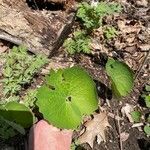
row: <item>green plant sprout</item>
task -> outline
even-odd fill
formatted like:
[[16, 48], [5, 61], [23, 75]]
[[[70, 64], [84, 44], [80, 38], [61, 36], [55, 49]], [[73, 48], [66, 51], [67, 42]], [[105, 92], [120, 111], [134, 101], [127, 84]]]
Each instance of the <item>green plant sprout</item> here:
[[112, 15], [112, 14], [121, 12], [122, 8], [121, 7], [118, 3], [114, 3], [100, 2], [95, 6], [93, 6], [87, 3], [88, 2], [84, 2], [80, 4], [77, 12], [77, 16], [82, 22], [84, 26], [87, 30], [91, 30], [99, 28], [101, 25], [102, 27], [102, 21], [103, 17], [107, 16], [108, 15]]
[[120, 97], [125, 96], [130, 93], [133, 87], [134, 76], [132, 75], [134, 75], [132, 70], [124, 63], [117, 60], [112, 59], [108, 59], [107, 63], [106, 64], [106, 71], [111, 81], [112, 90], [114, 95], [119, 98]]
[[37, 90], [38, 89], [32, 89], [28, 90], [26, 94], [23, 98], [23, 103], [26, 107], [33, 108], [35, 104], [34, 104], [36, 100]]
[[79, 53], [81, 52], [85, 53], [89, 53], [91, 52], [90, 45], [91, 40], [89, 36], [88, 37], [84, 31], [77, 30], [79, 31], [75, 31], [73, 34], [73, 37], [71, 38], [67, 38], [69, 39], [65, 40], [64, 45], [65, 48], [69, 54]]
[[13, 47], [13, 49], [8, 53], [4, 55], [5, 61], [3, 75], [4, 79], [2, 80], [3, 86], [3, 95], [6, 97], [8, 97], [12, 95], [17, 93], [21, 88], [24, 85], [30, 83], [33, 77], [39, 70], [47, 61], [46, 57], [42, 55], [30, 55], [27, 53], [27, 49], [22, 46], [18, 46], [20, 47]]
[[148, 124], [144, 126], [144, 131], [149, 137], [150, 135], [150, 124], [149, 126]]
[[56, 72], [53, 70], [51, 70], [49, 75], [46, 78], [45, 84], [43, 86], [38, 89], [36, 105], [39, 107], [39, 111], [43, 114], [44, 119], [45, 119], [50, 123], [59, 128], [66, 129], [75, 129], [79, 126], [81, 122], [83, 117], [90, 114], [98, 108], [98, 101], [97, 97], [96, 86], [94, 82], [90, 76], [88, 75], [86, 71], [79, 67], [71, 67], [73, 68], [69, 68], [62, 70], [61, 69]]
[[140, 111], [132, 111], [131, 114], [131, 116], [134, 122], [138, 122], [136, 123], [140, 122], [141, 118], [142, 115]]
[[105, 38], [109, 40], [116, 37], [118, 33], [116, 29], [112, 26], [109, 26], [105, 27], [103, 31], [104, 32], [104, 36], [107, 37]]

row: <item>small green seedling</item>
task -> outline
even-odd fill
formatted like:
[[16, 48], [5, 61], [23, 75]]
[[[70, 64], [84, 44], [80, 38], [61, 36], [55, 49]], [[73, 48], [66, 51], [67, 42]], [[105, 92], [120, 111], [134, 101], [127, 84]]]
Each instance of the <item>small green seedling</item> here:
[[131, 114], [131, 116], [134, 122], [138, 122], [136, 123], [140, 122], [142, 114], [140, 113], [142, 112], [136, 111], [132, 111]]
[[146, 91], [149, 92], [150, 92], [150, 85], [146, 85], [145, 88]]
[[37, 89], [32, 89], [28, 90], [28, 91], [24, 97], [23, 98], [23, 103], [26, 107], [33, 108], [34, 106], [35, 100], [36, 102]]
[[133, 72], [126, 64], [117, 60], [112, 59], [108, 59], [107, 63], [106, 64], [106, 71], [111, 80], [111, 84], [113, 93], [115, 96], [119, 98], [120, 97], [125, 96], [130, 93], [133, 87], [133, 83], [134, 79]]
[[118, 33], [116, 29], [112, 26], [108, 26], [105, 28], [104, 29], [103, 33], [104, 31], [104, 36], [107, 37], [105, 38], [109, 40], [115, 38], [116, 37]]
[[86, 71], [79, 67], [71, 67], [73, 68], [68, 68], [63, 70], [61, 69], [56, 72], [52, 70], [51, 70], [49, 75], [46, 78], [45, 84], [41, 87], [39, 89], [37, 95], [37, 99], [36, 103], [39, 108], [39, 110], [43, 115], [44, 119], [45, 119], [50, 123], [59, 128], [74, 129], [75, 129], [79, 126], [81, 122], [83, 117], [90, 114], [98, 108], [98, 102], [96, 88], [95, 84], [91, 77], [90, 77]]
[[146, 95], [148, 96], [145, 96], [145, 101], [146, 107], [150, 108], [150, 95]]
[[68, 53], [71, 54], [83, 52], [84, 53], [89, 53], [91, 52], [90, 45], [91, 39], [90, 41], [89, 35], [88, 37], [84, 31], [77, 30], [79, 31], [74, 32], [73, 36], [72, 38], [68, 38], [64, 43], [64, 46]]
[[144, 131], [149, 137], [150, 135], [150, 124], [149, 126], [148, 124], [144, 126]]

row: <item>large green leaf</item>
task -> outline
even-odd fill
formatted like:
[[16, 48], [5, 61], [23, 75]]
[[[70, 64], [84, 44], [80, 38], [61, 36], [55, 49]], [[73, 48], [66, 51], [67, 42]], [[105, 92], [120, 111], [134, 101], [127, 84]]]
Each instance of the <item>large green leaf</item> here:
[[0, 114], [3, 118], [16, 123], [26, 128], [30, 127], [33, 124], [34, 120], [33, 114], [31, 112], [24, 104], [21, 104], [17, 102], [10, 102], [8, 103], [4, 106], [2, 107], [1, 105], [0, 110]]
[[1, 116], [0, 117], [0, 138], [3, 139], [10, 139], [8, 138], [13, 137], [19, 133], [23, 135], [25, 135], [25, 129], [21, 126], [13, 122], [9, 121], [5, 119]]
[[133, 87], [133, 80], [134, 82], [133, 76], [133, 72], [125, 63], [112, 59], [108, 59], [108, 61], [106, 65], [106, 69], [107, 73], [110, 78], [112, 82], [112, 90], [114, 93], [114, 95], [118, 97], [125, 96], [129, 93], [130, 93]]
[[62, 128], [70, 129], [74, 129], [78, 127], [80, 124], [83, 115], [90, 114], [95, 110], [98, 108], [98, 103], [96, 89], [95, 84], [91, 77], [87, 74], [87, 72], [82, 69], [78, 67], [74, 67], [66, 69], [55, 72], [55, 71], [51, 70], [50, 74], [46, 78], [46, 84], [45, 84], [40, 88], [39, 88], [37, 96], [37, 103], [36, 103], [39, 108], [40, 112], [43, 114], [44, 118], [57, 127]]

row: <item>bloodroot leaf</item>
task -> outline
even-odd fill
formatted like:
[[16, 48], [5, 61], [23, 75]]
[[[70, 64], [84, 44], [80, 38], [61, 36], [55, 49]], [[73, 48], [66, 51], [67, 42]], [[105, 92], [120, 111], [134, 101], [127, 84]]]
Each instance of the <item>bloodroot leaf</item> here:
[[23, 104], [21, 104], [17, 102], [13, 102], [15, 101], [7, 103], [3, 108], [1, 105], [0, 110], [0, 114], [3, 118], [16, 123], [20, 125], [25, 128], [27, 128], [31, 126], [34, 122], [34, 118], [32, 113], [31, 112], [28, 107], [27, 107]]
[[87, 74], [87, 72], [82, 69], [78, 67], [74, 67], [66, 69], [55, 72], [55, 71], [51, 70], [49, 75], [46, 78], [46, 83], [40, 88], [39, 88], [37, 96], [37, 101], [36, 103], [39, 108], [39, 111], [43, 114], [44, 118], [45, 119], [50, 123], [59, 128], [74, 129], [75, 129], [79, 126], [83, 116], [87, 114], [91, 114], [92, 112], [98, 108], [98, 104], [97, 95], [95, 84], [91, 77]]
[[108, 59], [108, 60], [106, 64], [106, 71], [111, 80], [112, 84], [112, 90], [115, 96], [118, 97], [125, 96], [130, 93], [133, 87], [133, 80], [134, 82], [133, 76], [133, 72], [125, 63], [112, 59]]

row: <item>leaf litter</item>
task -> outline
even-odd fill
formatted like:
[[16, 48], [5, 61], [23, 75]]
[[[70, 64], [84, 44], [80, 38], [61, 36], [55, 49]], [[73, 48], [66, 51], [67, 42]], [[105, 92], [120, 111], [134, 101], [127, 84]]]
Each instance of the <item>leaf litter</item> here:
[[[130, 66], [135, 70], [137, 69], [137, 67], [140, 63], [141, 62], [138, 56], [144, 53], [138, 52], [138, 48], [139, 49], [142, 51], [147, 51], [149, 50], [148, 35], [148, 27], [145, 27], [145, 29], [142, 29], [143, 20], [142, 20], [142, 24], [140, 23], [141, 24], [132, 25], [133, 21], [137, 20], [142, 17], [142, 19], [146, 18], [147, 18], [146, 13], [147, 10], [148, 12], [148, 8], [143, 8], [147, 6], [148, 0], [139, 0], [132, 2], [134, 1], [124, 0], [118, 0], [118, 1], [127, 6], [126, 4], [128, 4], [128, 6], [131, 6], [131, 2], [132, 3], [136, 3], [136, 5], [145, 6], [138, 9], [137, 10], [133, 16], [131, 11], [127, 11], [127, 14], [126, 14], [128, 17], [128, 14], [132, 15], [131, 19], [130, 16], [127, 18], [126, 17], [122, 19], [123, 18], [119, 17], [119, 21], [122, 20], [126, 23], [121, 24], [124, 25], [123, 30], [122, 30], [119, 28], [121, 30], [120, 35], [115, 41], [115, 47], [118, 51], [117, 52], [119, 53], [119, 50], [125, 50], [124, 52], [125, 58], [124, 62], [131, 64]], [[96, 45], [94, 49], [99, 49], [109, 55], [111, 55], [111, 47], [106, 47], [105, 44], [101, 43], [98, 40], [99, 45]], [[122, 141], [127, 141], [125, 140], [128, 136], [128, 133], [127, 135], [125, 130], [125, 134], [122, 130], [121, 137]], [[129, 138], [128, 143], [129, 143], [126, 148], [127, 150], [131, 145], [130, 150], [133, 146], [135, 144], [130, 145], [129, 140], [130, 141], [133, 142], [131, 137]], [[132, 101], [135, 101], [136, 98], [131, 97], [126, 101], [132, 103], [133, 105]], [[127, 31], [131, 33], [125, 33], [127, 28], [128, 29]], [[86, 125], [87, 123], [93, 121], [91, 120], [84, 124]], [[61, 67], [62, 63], [61, 61], [57, 61], [60, 62], [60, 65]], [[131, 21], [131, 25], [130, 26], [129, 20]], [[132, 132], [128, 132], [131, 134], [129, 135], [132, 135]], [[135, 32], [133, 34], [133, 29], [132, 31], [133, 28]], [[136, 15], [137, 13], [137, 17], [135, 18], [134, 18]], [[113, 133], [115, 129], [113, 127]], [[133, 136], [134, 139], [137, 136]], [[53, 65], [55, 69], [56, 66]], [[122, 118], [118, 120], [121, 120], [122, 122]], [[145, 13], [145, 15], [141, 14], [144, 13]], [[129, 27], [132, 28], [132, 29], [129, 29]], [[136, 58], [135, 62], [134, 59], [134, 58]], [[132, 5], [134, 8], [134, 4]], [[93, 66], [90, 68], [94, 68]], [[124, 142], [125, 146], [127, 146], [126, 145]], [[124, 12], [123, 15], [125, 15]], [[89, 65], [88, 62], [87, 65]], [[146, 71], [145, 68], [144, 71]], [[142, 80], [141, 77], [140, 80]], [[109, 112], [111, 112], [110, 109]], [[130, 115], [129, 112], [128, 115]], [[85, 134], [84, 132], [83, 136]], [[99, 135], [100, 134], [96, 135], [99, 136]], [[113, 147], [115, 145], [114, 143]], [[111, 146], [112, 145], [108, 146], [111, 147]], [[136, 147], [133, 148], [136, 149]], [[141, 26], [141, 31], [140, 29]], [[133, 124], [136, 125], [138, 124]]]
[[105, 131], [107, 127], [111, 127], [111, 126], [108, 121], [108, 117], [106, 112], [102, 112], [98, 114], [96, 114], [94, 115], [92, 120], [89, 121], [84, 124], [85, 128], [86, 128], [84, 133], [78, 138], [80, 139], [78, 139], [81, 144], [84, 143], [88, 143], [93, 149], [93, 143], [95, 139], [96, 135], [97, 137], [97, 141], [99, 145], [102, 141], [106, 142]]

